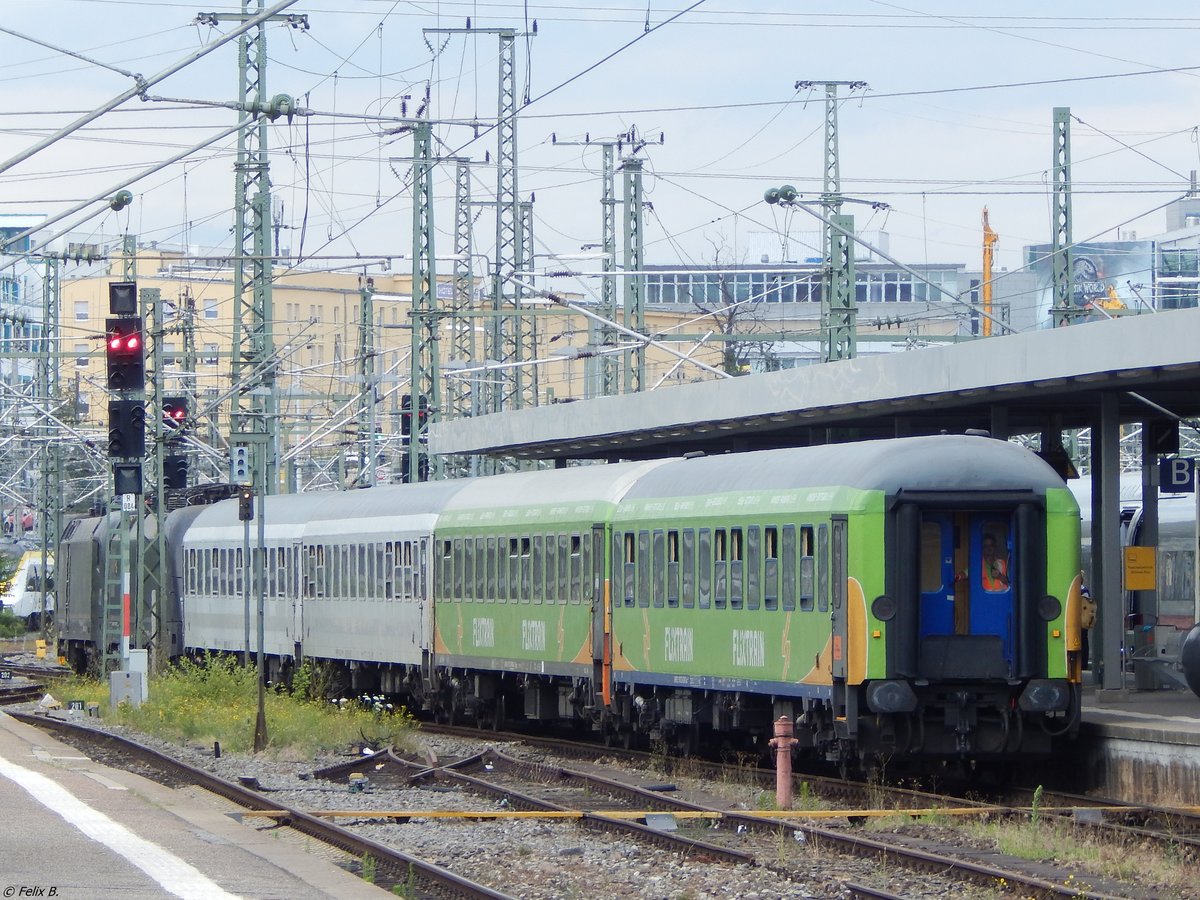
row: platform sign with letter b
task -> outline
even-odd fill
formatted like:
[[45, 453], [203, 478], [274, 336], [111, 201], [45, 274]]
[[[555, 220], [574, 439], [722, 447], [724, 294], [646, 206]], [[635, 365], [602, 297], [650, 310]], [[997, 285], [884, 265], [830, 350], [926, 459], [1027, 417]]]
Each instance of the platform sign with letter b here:
[[1160, 478], [1159, 491], [1165, 493], [1194, 493], [1196, 489], [1196, 470], [1194, 458], [1171, 458], [1159, 460], [1159, 472]]

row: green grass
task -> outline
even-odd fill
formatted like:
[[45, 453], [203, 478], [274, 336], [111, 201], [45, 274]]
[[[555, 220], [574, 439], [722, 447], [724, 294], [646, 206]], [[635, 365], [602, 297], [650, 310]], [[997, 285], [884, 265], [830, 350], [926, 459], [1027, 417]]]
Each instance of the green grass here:
[[[75, 679], [60, 687], [62, 701], [75, 700], [98, 703], [105, 720], [133, 728], [172, 742], [210, 744], [217, 740], [226, 751], [247, 752], [252, 748], [257, 709], [257, 670], [240, 666], [232, 657], [215, 656], [199, 662], [183, 660], [150, 680], [148, 700], [137, 708], [125, 703], [111, 710], [108, 700], [108, 686], [92, 680]], [[362, 702], [338, 703], [305, 699], [301, 692], [278, 691], [271, 687], [264, 696], [269, 751], [302, 759], [322, 751], [338, 751], [364, 743], [376, 749], [389, 745], [406, 745], [416, 722], [405, 709], [372, 708]]]
[[0, 638], [11, 638], [23, 636], [27, 631], [24, 620], [18, 617], [9, 610], [0, 611]]

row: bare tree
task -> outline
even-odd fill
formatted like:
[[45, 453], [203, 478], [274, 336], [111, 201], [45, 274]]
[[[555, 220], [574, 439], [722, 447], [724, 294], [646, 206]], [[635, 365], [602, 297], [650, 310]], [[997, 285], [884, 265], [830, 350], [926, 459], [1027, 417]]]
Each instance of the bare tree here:
[[[745, 265], [745, 259], [735, 260], [723, 240], [717, 241], [709, 238], [712, 249], [712, 268], [717, 289], [717, 299], [700, 296], [690, 290], [686, 291], [689, 300], [697, 310], [710, 318], [717, 333], [723, 335], [721, 369], [732, 376], [750, 373], [752, 363], [758, 361], [765, 370], [778, 369], [778, 359], [773, 349], [774, 337], [767, 334], [767, 324], [764, 316], [766, 296], [750, 294], [741, 298], [737, 297], [736, 276], [728, 271]], [[734, 335], [747, 338], [740, 340], [734, 339]]]

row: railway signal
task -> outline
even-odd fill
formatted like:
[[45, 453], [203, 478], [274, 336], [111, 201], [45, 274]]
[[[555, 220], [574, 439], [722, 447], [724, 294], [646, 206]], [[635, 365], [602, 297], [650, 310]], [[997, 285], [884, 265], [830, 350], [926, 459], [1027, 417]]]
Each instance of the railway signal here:
[[239, 521], [251, 521], [254, 515], [253, 506], [253, 488], [247, 484], [239, 488], [238, 498], [239, 500]]
[[142, 491], [142, 468], [140, 463], [118, 463], [113, 465], [114, 483], [114, 492], [118, 495], [140, 495]]
[[188, 402], [186, 396], [169, 396], [163, 398], [163, 405], [162, 412], [165, 438], [170, 442], [177, 440], [180, 434], [188, 423]]
[[188, 458], [182, 455], [169, 455], [163, 458], [163, 486], [167, 489], [183, 489], [187, 487], [188, 464]]
[[141, 400], [110, 400], [108, 406], [109, 426], [108, 457], [113, 458], [140, 458], [145, 452], [145, 410]]
[[235, 484], [248, 484], [251, 480], [250, 471], [249, 448], [245, 445], [236, 445], [231, 448], [230, 457], [230, 481]]
[[143, 389], [144, 385], [144, 344], [142, 330], [142, 319], [138, 317], [108, 318], [106, 322], [106, 347], [107, 387], [112, 390], [126, 391]]
[[109, 284], [109, 303], [110, 313], [116, 316], [132, 316], [137, 314], [137, 307], [136, 282], [129, 281], [125, 282], [114, 282]]
[[[401, 398], [401, 435], [409, 435], [413, 433], [413, 399], [411, 394], [404, 394]], [[428, 421], [430, 411], [427, 398], [423, 395], [418, 395], [416, 404], [417, 423], [417, 430], [418, 434], [424, 429]]]

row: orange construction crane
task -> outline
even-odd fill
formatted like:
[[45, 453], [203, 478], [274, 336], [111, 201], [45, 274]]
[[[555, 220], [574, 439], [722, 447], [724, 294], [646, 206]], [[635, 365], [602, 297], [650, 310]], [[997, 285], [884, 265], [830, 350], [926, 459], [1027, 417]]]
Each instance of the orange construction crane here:
[[998, 241], [998, 236], [989, 226], [988, 209], [984, 207], [982, 215], [983, 233], [983, 248], [981, 293], [983, 318], [981, 332], [983, 336], [992, 336], [992, 311], [993, 307], [992, 298], [992, 276], [994, 253], [994, 246]]

